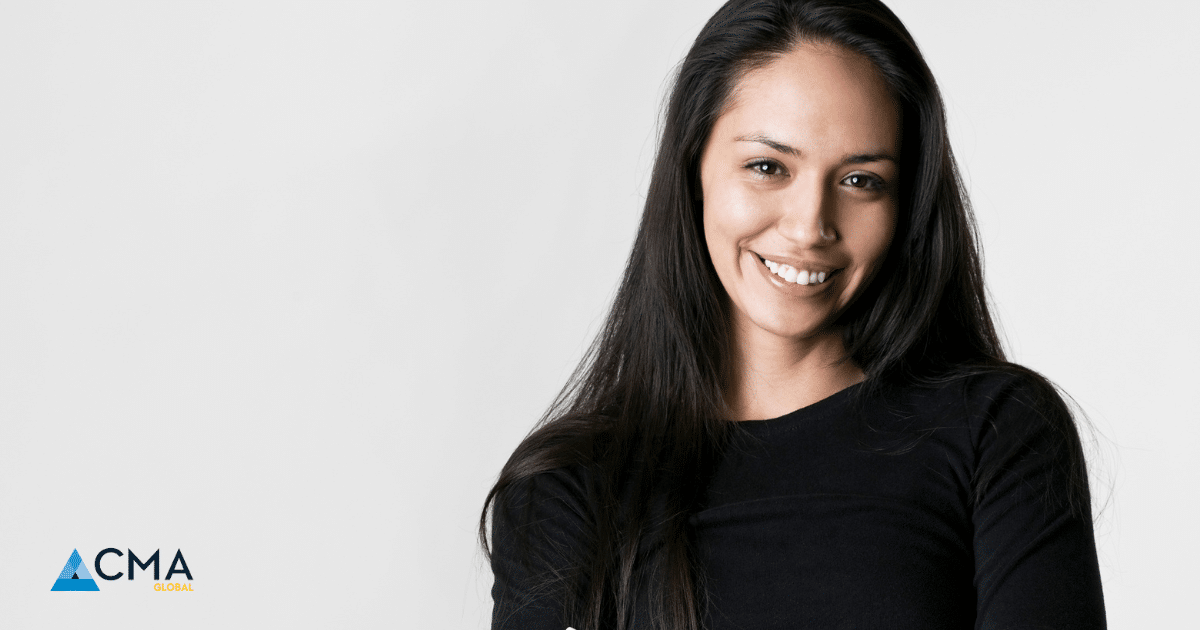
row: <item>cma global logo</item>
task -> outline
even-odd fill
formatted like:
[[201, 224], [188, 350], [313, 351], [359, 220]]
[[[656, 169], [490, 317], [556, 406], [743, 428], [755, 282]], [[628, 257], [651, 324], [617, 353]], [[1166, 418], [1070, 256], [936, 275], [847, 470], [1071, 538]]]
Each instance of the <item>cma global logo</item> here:
[[[115, 548], [106, 548], [96, 555], [93, 566], [97, 575], [104, 580], [117, 580], [127, 575], [127, 580], [134, 580], [135, 568], [141, 569], [143, 574], [151, 568], [156, 591], [192, 591], [192, 576], [181, 550], [177, 550], [173, 560], [165, 575], [166, 584], [160, 583], [160, 553], [158, 549], [144, 561], [137, 557], [132, 550], [127, 550], [127, 554]], [[76, 548], [71, 554], [50, 591], [98, 591], [99, 587]], [[126, 572], [118, 570], [112, 572], [115, 566], [120, 568], [119, 560], [120, 556], [127, 556]], [[185, 576], [189, 583], [169, 582], [176, 573]], [[102, 566], [102, 559], [111, 554], [118, 558], [108, 562], [108, 572]]]

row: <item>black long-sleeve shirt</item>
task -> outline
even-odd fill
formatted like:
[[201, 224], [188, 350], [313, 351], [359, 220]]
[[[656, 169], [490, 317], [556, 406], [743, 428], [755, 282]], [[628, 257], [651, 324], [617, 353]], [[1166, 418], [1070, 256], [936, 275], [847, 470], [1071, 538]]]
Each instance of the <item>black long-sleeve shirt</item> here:
[[[887, 628], [891, 630], [986, 629], [1093, 629], [1105, 627], [1102, 592], [1089, 508], [1073, 514], [1066, 500], [1071, 482], [1069, 443], [1078, 439], [1071, 428], [1048, 423], [1033, 409], [1035, 388], [1020, 376], [998, 374], [964, 379], [939, 389], [909, 388], [901, 392], [858, 400], [854, 387], [776, 419], [742, 422], [708, 485], [704, 507], [690, 519], [696, 531], [707, 594], [707, 629]], [[563, 566], [528, 570], [518, 561], [508, 506], [498, 504], [493, 523], [494, 629], [560, 630], [579, 623], [562, 618], [561, 603], [552, 591], [537, 592], [538, 577]], [[585, 539], [589, 521], [581, 469], [564, 469], [536, 477], [520, 501], [532, 500], [546, 539], [533, 541], [567, 564], [571, 549]], [[972, 494], [980, 470], [997, 471], [980, 496]]]

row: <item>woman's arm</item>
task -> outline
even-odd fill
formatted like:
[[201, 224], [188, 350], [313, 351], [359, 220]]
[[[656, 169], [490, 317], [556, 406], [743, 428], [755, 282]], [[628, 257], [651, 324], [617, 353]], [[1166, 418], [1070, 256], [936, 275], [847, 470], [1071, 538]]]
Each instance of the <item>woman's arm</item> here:
[[564, 590], [577, 569], [586, 532], [580, 484], [564, 472], [555, 471], [512, 485], [497, 497], [492, 518], [492, 568], [494, 576], [492, 630], [563, 630], [571, 624], [564, 620]]
[[1050, 389], [1021, 379], [989, 380], [970, 395], [973, 399], [987, 401], [977, 438], [977, 473], [983, 473], [973, 513], [977, 629], [1051, 628], [1057, 630], [1106, 628], [1104, 606], [1085, 474], [1072, 468], [1082, 464], [1078, 434], [1063, 401]]

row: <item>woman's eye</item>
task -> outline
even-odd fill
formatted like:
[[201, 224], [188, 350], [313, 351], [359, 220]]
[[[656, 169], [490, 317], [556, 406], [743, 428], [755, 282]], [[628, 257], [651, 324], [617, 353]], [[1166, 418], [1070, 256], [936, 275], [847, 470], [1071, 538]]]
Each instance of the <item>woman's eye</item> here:
[[870, 190], [874, 190], [883, 188], [883, 182], [878, 178], [873, 176], [862, 174], [851, 174], [844, 179], [843, 183], [855, 188]]
[[768, 160], [761, 160], [750, 163], [745, 167], [749, 169], [756, 175], [763, 177], [775, 177], [783, 174], [784, 170], [782, 166], [776, 162]]

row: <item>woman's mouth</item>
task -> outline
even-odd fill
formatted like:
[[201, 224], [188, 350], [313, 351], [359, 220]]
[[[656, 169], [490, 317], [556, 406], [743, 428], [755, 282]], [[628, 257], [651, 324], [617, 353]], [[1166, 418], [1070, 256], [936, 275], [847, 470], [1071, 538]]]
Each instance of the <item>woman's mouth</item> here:
[[799, 269], [788, 264], [778, 263], [762, 257], [758, 256], [760, 260], [774, 275], [787, 282], [802, 285], [817, 285], [822, 284], [834, 276], [841, 269], [815, 271], [804, 269]]

